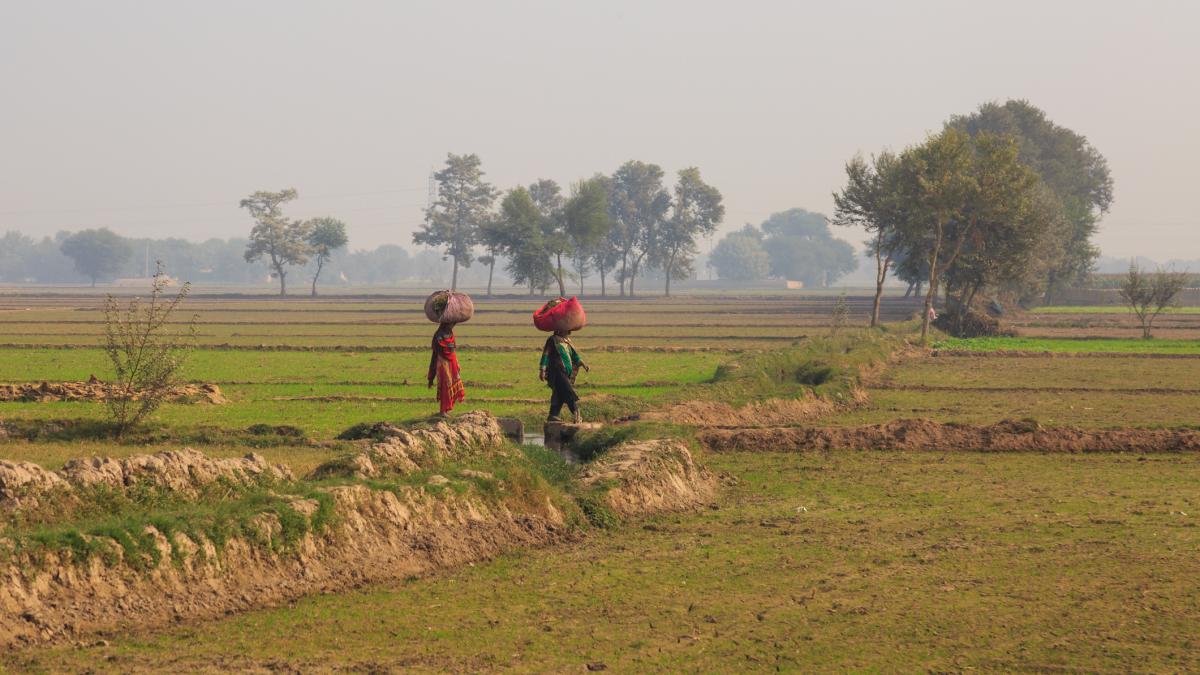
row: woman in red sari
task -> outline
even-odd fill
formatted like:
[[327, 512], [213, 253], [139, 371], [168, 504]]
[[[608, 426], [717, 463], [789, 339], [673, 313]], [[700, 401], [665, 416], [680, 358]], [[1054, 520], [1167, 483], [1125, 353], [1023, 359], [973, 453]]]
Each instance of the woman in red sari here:
[[456, 346], [452, 323], [441, 323], [434, 335], [431, 344], [432, 352], [428, 375], [428, 387], [432, 388], [436, 377], [437, 383], [437, 394], [440, 407], [440, 415], [445, 416], [452, 410], [455, 404], [465, 400], [465, 388], [460, 376], [460, 370], [456, 355]]

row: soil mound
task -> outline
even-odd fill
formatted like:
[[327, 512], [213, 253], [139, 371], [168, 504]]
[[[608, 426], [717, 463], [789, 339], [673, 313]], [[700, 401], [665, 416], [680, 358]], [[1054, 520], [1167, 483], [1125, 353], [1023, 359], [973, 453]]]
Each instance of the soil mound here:
[[[104, 561], [97, 555], [86, 562], [74, 561], [72, 551], [13, 553], [0, 573], [0, 646], [13, 646], [57, 640], [98, 631], [159, 626], [186, 619], [214, 618], [237, 611], [280, 604], [309, 593], [349, 588], [369, 582], [387, 581], [491, 557], [513, 547], [545, 544], [568, 537], [562, 514], [549, 503], [526, 506], [520, 514], [475, 496], [458, 496], [447, 490], [436, 498], [415, 487], [394, 492], [347, 485], [327, 490], [334, 503], [331, 525], [290, 544], [281, 541], [281, 524], [276, 514], [265, 514], [255, 521], [255, 531], [220, 543], [175, 532], [170, 539], [149, 525], [144, 532], [157, 540], [160, 560], [142, 562], [151, 569], [141, 571], [125, 563], [122, 548], [113, 540]], [[298, 499], [290, 506], [299, 516], [310, 517], [318, 508], [314, 500]]]
[[319, 478], [335, 476], [363, 478], [375, 477], [387, 473], [410, 474], [439, 463], [486, 449], [500, 449], [505, 441], [505, 436], [498, 420], [486, 411], [472, 411], [451, 419], [438, 422], [427, 428], [405, 429], [386, 422], [356, 426], [339, 437], [348, 440], [362, 439], [374, 441], [367, 450], [348, 457], [337, 458], [316, 468], [310, 477]]
[[[0, 568], [0, 646], [16, 646], [68, 639], [93, 632], [156, 627], [183, 620], [204, 619], [291, 601], [305, 594], [340, 590], [371, 582], [383, 582], [485, 559], [516, 547], [544, 545], [573, 538], [565, 515], [550, 498], [535, 499], [504, 486], [504, 479], [483, 472], [463, 470], [459, 475], [501, 481], [498, 492], [430, 490], [418, 485], [376, 490], [362, 484], [319, 489], [330, 499], [291, 497], [285, 510], [258, 514], [236, 536], [217, 543], [203, 533], [163, 532], [147, 524], [142, 533], [152, 539], [158, 556], [126, 561], [126, 551], [116, 540], [81, 534], [90, 546], [103, 548], [103, 554], [77, 559], [75, 549], [20, 549], [0, 538], [0, 549], [8, 554]], [[694, 508], [710, 502], [718, 487], [715, 478], [695, 461], [685, 445], [676, 439], [623, 443], [582, 472], [584, 485], [609, 488], [602, 493], [605, 504], [617, 514], [629, 516], [673, 509]], [[491, 440], [499, 425], [487, 414], [477, 414], [421, 431], [376, 427], [394, 443], [420, 437], [423, 451], [442, 443], [440, 452], [452, 452], [447, 444]], [[68, 480], [50, 471], [0, 463], [0, 473], [32, 485], [41, 481], [56, 487]], [[303, 535], [289, 541], [284, 533], [284, 515], [296, 533], [295, 518], [304, 519]], [[121, 467], [122, 477], [136, 473], [146, 462], [138, 460]], [[203, 473], [190, 464], [164, 460], [163, 464], [188, 468], [188, 475]], [[438, 474], [428, 478], [430, 485], [446, 485], [451, 480]], [[83, 475], [78, 463], [69, 475]]]
[[607, 506], [619, 515], [626, 516], [696, 508], [710, 502], [717, 492], [717, 481], [709, 471], [697, 463], [686, 446], [680, 440], [652, 440], [625, 443], [613, 448], [583, 470], [579, 479], [584, 486], [613, 485], [604, 494], [603, 498]]
[[698, 438], [705, 447], [714, 451], [759, 451], [876, 450], [895, 451], [922, 450], [991, 452], [1057, 452], [1076, 453], [1099, 452], [1200, 452], [1200, 432], [1188, 429], [1141, 429], [1089, 430], [1070, 427], [1044, 427], [1033, 421], [1003, 421], [993, 425], [981, 426], [940, 423], [924, 419], [909, 419], [859, 427], [710, 429], [699, 432]]
[[69, 496], [77, 490], [102, 487], [118, 491], [147, 487], [193, 494], [200, 488], [220, 482], [238, 485], [246, 485], [293, 479], [293, 475], [287, 466], [270, 464], [261, 455], [251, 453], [242, 458], [212, 458], [190, 448], [177, 451], [167, 451], [149, 455], [138, 455], [122, 458], [94, 457], [71, 460], [55, 473], [33, 463], [0, 461], [0, 509], [15, 509], [34, 506], [51, 496]]
[[252, 452], [241, 458], [213, 458], [189, 448], [177, 451], [167, 451], [149, 455], [137, 455], [118, 459], [98, 457], [71, 460], [57, 473], [76, 487], [104, 486], [119, 490], [137, 486], [149, 485], [157, 488], [187, 493], [201, 487], [219, 482], [241, 485], [257, 484], [266, 481], [290, 480], [294, 478], [289, 468], [283, 465], [271, 465], [260, 455]]
[[964, 338], [987, 337], [1008, 337], [1017, 335], [1015, 331], [1003, 327], [998, 319], [986, 313], [969, 307], [965, 308], [955, 307], [948, 308], [934, 320], [933, 325], [939, 329], [955, 337]]
[[[86, 382], [49, 382], [10, 384], [0, 384], [0, 401], [5, 402], [95, 401], [104, 401], [107, 397], [106, 384], [94, 377]], [[200, 403], [223, 404], [228, 402], [216, 384], [207, 383], [203, 384], [184, 384], [172, 389], [168, 395], [170, 401], [176, 403]], [[132, 398], [136, 401], [140, 396], [136, 392]]]
[[[724, 402], [694, 400], [672, 405], [663, 410], [639, 414], [638, 419], [662, 421], [677, 424], [704, 427], [737, 427], [793, 425], [813, 420], [836, 412], [842, 404], [830, 401], [806, 391], [803, 396], [793, 399], [770, 399], [752, 402], [738, 409]], [[855, 405], [864, 403], [868, 397], [865, 390], [855, 389], [848, 404]]]
[[0, 464], [0, 507], [11, 508], [33, 507], [40, 503], [39, 497], [43, 497], [53, 492], [65, 492], [71, 489], [69, 484], [58, 474], [31, 462], [14, 462], [3, 460]]

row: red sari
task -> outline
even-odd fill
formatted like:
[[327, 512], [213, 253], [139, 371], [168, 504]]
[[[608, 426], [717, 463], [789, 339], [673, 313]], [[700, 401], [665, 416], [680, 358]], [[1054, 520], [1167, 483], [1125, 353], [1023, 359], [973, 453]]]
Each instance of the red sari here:
[[433, 337], [431, 348], [432, 352], [428, 376], [429, 383], [437, 378], [437, 395], [440, 406], [440, 412], [444, 414], [449, 413], [457, 402], [465, 401], [465, 388], [460, 376], [460, 368], [457, 360], [455, 339], [452, 327], [440, 328]]

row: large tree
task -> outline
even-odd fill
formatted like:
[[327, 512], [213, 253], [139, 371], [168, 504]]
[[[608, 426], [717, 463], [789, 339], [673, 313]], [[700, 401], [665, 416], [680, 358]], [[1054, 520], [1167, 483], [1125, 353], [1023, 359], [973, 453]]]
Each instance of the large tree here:
[[424, 225], [412, 238], [415, 244], [443, 248], [444, 254], [453, 260], [451, 288], [456, 289], [459, 267], [469, 267], [473, 258], [473, 249], [477, 241], [479, 228], [488, 219], [496, 194], [494, 188], [483, 180], [480, 158], [476, 154], [456, 155], [450, 152], [444, 169], [433, 174], [439, 190], [437, 199], [426, 211]]
[[274, 276], [280, 281], [280, 295], [287, 295], [286, 278], [288, 265], [306, 265], [311, 250], [308, 243], [309, 224], [305, 222], [287, 219], [283, 213], [281, 205], [298, 197], [296, 190], [290, 188], [278, 192], [260, 191], [240, 201], [240, 207], [248, 210], [256, 223], [250, 233], [248, 246], [244, 254], [245, 261], [251, 263], [266, 258]]
[[478, 233], [478, 242], [487, 253], [478, 257], [478, 261], [488, 266], [488, 278], [486, 294], [490, 297], [492, 293], [495, 267], [501, 251], [503, 251], [508, 241], [503, 218], [500, 214], [490, 214], [480, 225]]
[[836, 210], [833, 223], [843, 226], [860, 227], [869, 234], [868, 251], [876, 262], [875, 287], [870, 325], [875, 328], [879, 322], [881, 298], [889, 269], [893, 264], [900, 239], [898, 233], [905, 220], [899, 197], [899, 162], [896, 155], [885, 151], [868, 162], [859, 154], [846, 164], [847, 186], [834, 195]]
[[763, 245], [763, 234], [755, 226], [748, 224], [743, 229], [728, 234], [717, 243], [710, 256], [709, 263], [716, 271], [720, 279], [745, 280], [757, 280], [766, 278], [770, 273], [770, 259]]
[[901, 157], [901, 189], [907, 221], [900, 235], [911, 258], [923, 255], [928, 265], [927, 287], [922, 320], [922, 342], [927, 339], [931, 310], [942, 279], [965, 251], [978, 251], [984, 258], [1000, 255], [997, 247], [1011, 242], [1013, 224], [1023, 219], [1036, 193], [1038, 182], [1036, 174], [1018, 161], [1015, 143], [1011, 138], [981, 133], [973, 139], [959, 129], [947, 128], [920, 145], [906, 150]]
[[716, 188], [704, 182], [697, 167], [689, 167], [679, 171], [673, 199], [671, 217], [663, 222], [653, 243], [651, 262], [664, 272], [665, 282], [665, 296], [670, 296], [672, 278], [683, 279], [690, 273], [697, 250], [696, 242], [701, 237], [712, 234], [723, 220], [725, 210], [722, 201], [722, 196]]
[[106, 228], [81, 230], [63, 239], [60, 245], [60, 252], [73, 260], [76, 271], [89, 278], [94, 288], [99, 278], [111, 279], [117, 275], [121, 267], [129, 258], [132, 252], [129, 242]]
[[551, 179], [540, 179], [528, 187], [529, 195], [541, 216], [541, 227], [542, 231], [541, 244], [552, 261], [552, 270], [559, 289], [559, 296], [565, 295], [565, 289], [563, 259], [570, 256], [572, 249], [572, 242], [567, 230], [564, 209], [565, 202], [559, 185]]
[[801, 208], [795, 208], [773, 214], [761, 224], [761, 228], [765, 236], [764, 245], [768, 253], [772, 274], [782, 278], [802, 281], [806, 286], [826, 287], [845, 274], [856, 269], [858, 261], [850, 244], [831, 236], [827, 218], [822, 214], [808, 211]]
[[1003, 103], [990, 102], [982, 105], [973, 114], [951, 117], [946, 126], [963, 130], [973, 137], [986, 133], [1014, 138], [1019, 160], [1034, 170], [1061, 203], [1063, 216], [1069, 226], [1062, 229], [1054, 244], [1040, 252], [1045, 261], [1040, 264], [1045, 271], [1041, 285], [1047, 297], [1066, 285], [1079, 282], [1089, 274], [1099, 253], [1092, 241], [1099, 219], [1110, 209], [1113, 198], [1113, 182], [1106, 160], [1083, 135], [1055, 123], [1041, 110], [1024, 100], [1010, 100]]
[[949, 129], [929, 138], [924, 144], [906, 150], [902, 159], [904, 200], [910, 218], [903, 233], [906, 248], [927, 259], [929, 267], [928, 285], [922, 316], [921, 338], [923, 342], [927, 339], [930, 316], [940, 275], [956, 258], [970, 231], [970, 224], [962, 220], [962, 209], [973, 187], [971, 174], [972, 152], [969, 136], [954, 129]]
[[[609, 212], [609, 193], [612, 183], [606, 176], [599, 175], [574, 183], [570, 197], [563, 207], [563, 222], [580, 287], [580, 294], [583, 294], [583, 281], [590, 262], [596, 258], [599, 249], [604, 245], [613, 225]], [[560, 267], [559, 275], [561, 291], [562, 272]]]
[[629, 285], [629, 295], [633, 297], [635, 280], [644, 259], [655, 247], [658, 233], [669, 211], [671, 199], [663, 184], [664, 171], [659, 166], [638, 161], [628, 161], [613, 173], [609, 205], [610, 213], [614, 222], [613, 240], [620, 254], [620, 268], [619, 278], [622, 296], [626, 295], [626, 281]]
[[508, 261], [506, 268], [513, 280], [514, 285], [523, 284], [528, 286], [531, 296], [538, 288], [545, 289], [554, 280], [554, 271], [550, 263], [549, 253], [544, 240], [543, 214], [527, 189], [522, 186], [509, 191], [502, 200], [500, 210], [501, 244]]
[[336, 251], [345, 247], [349, 243], [345, 224], [340, 220], [330, 217], [320, 217], [308, 221], [307, 242], [312, 253], [315, 257], [316, 265], [312, 280], [311, 296], [316, 297], [318, 280], [325, 265]]

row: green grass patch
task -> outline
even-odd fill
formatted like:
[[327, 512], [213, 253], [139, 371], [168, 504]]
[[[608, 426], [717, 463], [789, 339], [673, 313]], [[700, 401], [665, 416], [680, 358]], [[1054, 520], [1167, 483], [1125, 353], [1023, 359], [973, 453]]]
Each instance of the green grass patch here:
[[1200, 340], [1138, 339], [1115, 339], [1107, 338], [1085, 339], [1059, 338], [993, 337], [987, 338], [949, 338], [938, 341], [933, 345], [935, 349], [975, 351], [1017, 351], [1074, 353], [1179, 354], [1200, 354]]
[[[1029, 311], [1030, 314], [1132, 314], [1129, 308], [1121, 305], [1105, 305], [1101, 306], [1049, 306], [1037, 307]], [[1163, 314], [1200, 314], [1200, 307], [1186, 306], [1188, 307], [1174, 307], [1165, 309]]]

